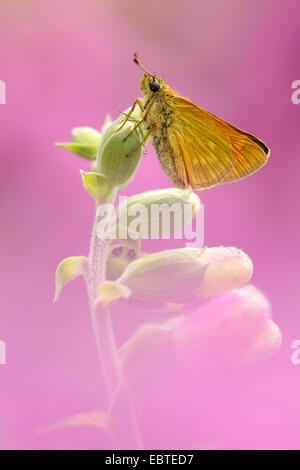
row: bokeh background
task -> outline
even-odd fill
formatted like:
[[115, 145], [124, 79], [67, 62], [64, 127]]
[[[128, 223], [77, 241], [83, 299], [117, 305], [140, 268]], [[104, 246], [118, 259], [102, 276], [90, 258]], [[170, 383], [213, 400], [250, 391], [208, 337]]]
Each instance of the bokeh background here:
[[[72, 127], [82, 125], [100, 128], [107, 112], [116, 118], [119, 111], [129, 107], [139, 94], [140, 71], [132, 64], [132, 53], [137, 50], [148, 67], [167, 81], [173, 88], [199, 105], [263, 139], [272, 148], [269, 163], [260, 172], [246, 180], [205, 191], [200, 196], [205, 206], [205, 244], [237, 246], [247, 252], [254, 262], [253, 282], [264, 291], [272, 303], [273, 317], [282, 330], [283, 342], [280, 352], [263, 363], [241, 370], [235, 378], [232, 401], [222, 402], [222, 388], [208, 393], [198, 377], [186, 378], [189, 387], [165, 378], [151, 385], [144, 400], [142, 431], [148, 448], [189, 448], [193, 445], [223, 448], [299, 448], [300, 418], [299, 402], [300, 368], [291, 363], [291, 342], [300, 338], [299, 302], [299, 241], [300, 107], [291, 103], [291, 83], [299, 78], [300, 7], [298, 0], [184, 0], [125, 0], [57, 0], [41, 1], [0, 0], [0, 79], [7, 83], [7, 103], [0, 106], [0, 163], [1, 167], [0, 206], [1, 298], [0, 337], [7, 345], [7, 366], [0, 366], [0, 447], [4, 449], [29, 449], [110, 448], [112, 443], [101, 430], [86, 427], [39, 434], [36, 430], [68, 415], [104, 407], [106, 398], [88, 313], [87, 299], [83, 279], [77, 279], [66, 287], [60, 300], [53, 305], [54, 274], [58, 261], [67, 256], [87, 253], [93, 214], [93, 202], [82, 187], [79, 168], [88, 169], [86, 162], [52, 144], [56, 141], [67, 141]], [[170, 186], [150, 145], [135, 177], [125, 191], [128, 195], [146, 190]], [[114, 311], [114, 321], [120, 343], [145, 319], [145, 313], [123, 309]], [[152, 241], [143, 246], [150, 251], [160, 249], [160, 243]], [[180, 246], [178, 240], [168, 246]]]

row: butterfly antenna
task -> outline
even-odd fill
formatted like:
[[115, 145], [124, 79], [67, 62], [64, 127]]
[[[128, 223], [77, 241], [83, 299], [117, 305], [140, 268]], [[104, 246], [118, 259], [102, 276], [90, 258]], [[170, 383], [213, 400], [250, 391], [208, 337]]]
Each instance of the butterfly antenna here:
[[134, 63], [140, 67], [148, 76], [153, 76], [142, 63], [138, 57], [137, 53], [134, 53], [134, 57], [133, 59]]

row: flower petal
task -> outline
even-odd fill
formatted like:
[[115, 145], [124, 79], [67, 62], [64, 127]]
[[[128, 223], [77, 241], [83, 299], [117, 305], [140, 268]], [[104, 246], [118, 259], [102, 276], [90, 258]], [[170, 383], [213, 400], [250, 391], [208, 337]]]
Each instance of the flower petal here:
[[176, 326], [174, 330], [174, 340], [176, 344], [178, 358], [187, 366], [203, 368], [216, 364], [222, 364], [241, 365], [259, 361], [276, 352], [280, 346], [281, 340], [280, 330], [271, 319], [270, 305], [266, 297], [254, 285], [249, 285], [241, 289], [234, 290], [207, 302], [195, 312], [183, 318]]
[[203, 281], [199, 287], [198, 292], [199, 298], [207, 298], [219, 295], [231, 289], [242, 287], [245, 284], [250, 280], [253, 272], [253, 265], [251, 260], [248, 255], [241, 250], [233, 247], [216, 247], [212, 248], [207, 248], [201, 256], [201, 262], [208, 265], [204, 275]]

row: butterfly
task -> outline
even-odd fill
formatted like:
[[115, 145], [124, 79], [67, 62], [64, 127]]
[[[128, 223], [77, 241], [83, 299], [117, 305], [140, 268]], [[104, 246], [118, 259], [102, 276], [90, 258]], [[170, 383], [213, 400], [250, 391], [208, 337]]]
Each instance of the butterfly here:
[[141, 90], [145, 98], [138, 98], [134, 103], [125, 120], [129, 119], [135, 108], [139, 106], [142, 118], [134, 128], [132, 132], [140, 125], [144, 131], [144, 143], [152, 136], [152, 142], [162, 168], [174, 185], [180, 188], [190, 188], [196, 190], [206, 189], [224, 183], [237, 181], [246, 177], [260, 169], [267, 161], [270, 151], [266, 144], [253, 135], [235, 127], [222, 119], [199, 107], [173, 90], [160, 78], [150, 73], [135, 54], [134, 61], [143, 71], [144, 75], [141, 81]]

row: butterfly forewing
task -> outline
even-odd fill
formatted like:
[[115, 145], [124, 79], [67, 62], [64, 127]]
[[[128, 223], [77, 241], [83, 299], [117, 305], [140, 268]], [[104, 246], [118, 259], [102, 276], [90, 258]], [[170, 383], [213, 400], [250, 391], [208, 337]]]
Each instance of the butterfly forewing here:
[[268, 147], [256, 137], [235, 127], [218, 117], [198, 107], [191, 102], [175, 94], [174, 96], [177, 112], [173, 131], [180, 141], [180, 151], [185, 163], [188, 182], [193, 189], [200, 189], [210, 187], [220, 183], [237, 181], [255, 172], [265, 164], [270, 153]]
[[270, 154], [270, 150], [261, 140], [254, 136], [237, 128], [218, 117], [204, 110], [208, 117], [218, 124], [231, 143], [235, 156], [235, 161], [234, 166], [230, 172], [226, 176], [223, 182], [232, 182], [246, 177], [260, 169], [267, 161]]
[[172, 126], [168, 130], [169, 138], [176, 159], [181, 159], [186, 173], [186, 186], [196, 189], [202, 189], [211, 187], [223, 181], [227, 174], [229, 174], [233, 167], [235, 158], [231, 143], [219, 126], [206, 116], [202, 109], [197, 107], [187, 100], [178, 96], [174, 96], [176, 108], [175, 118]]

